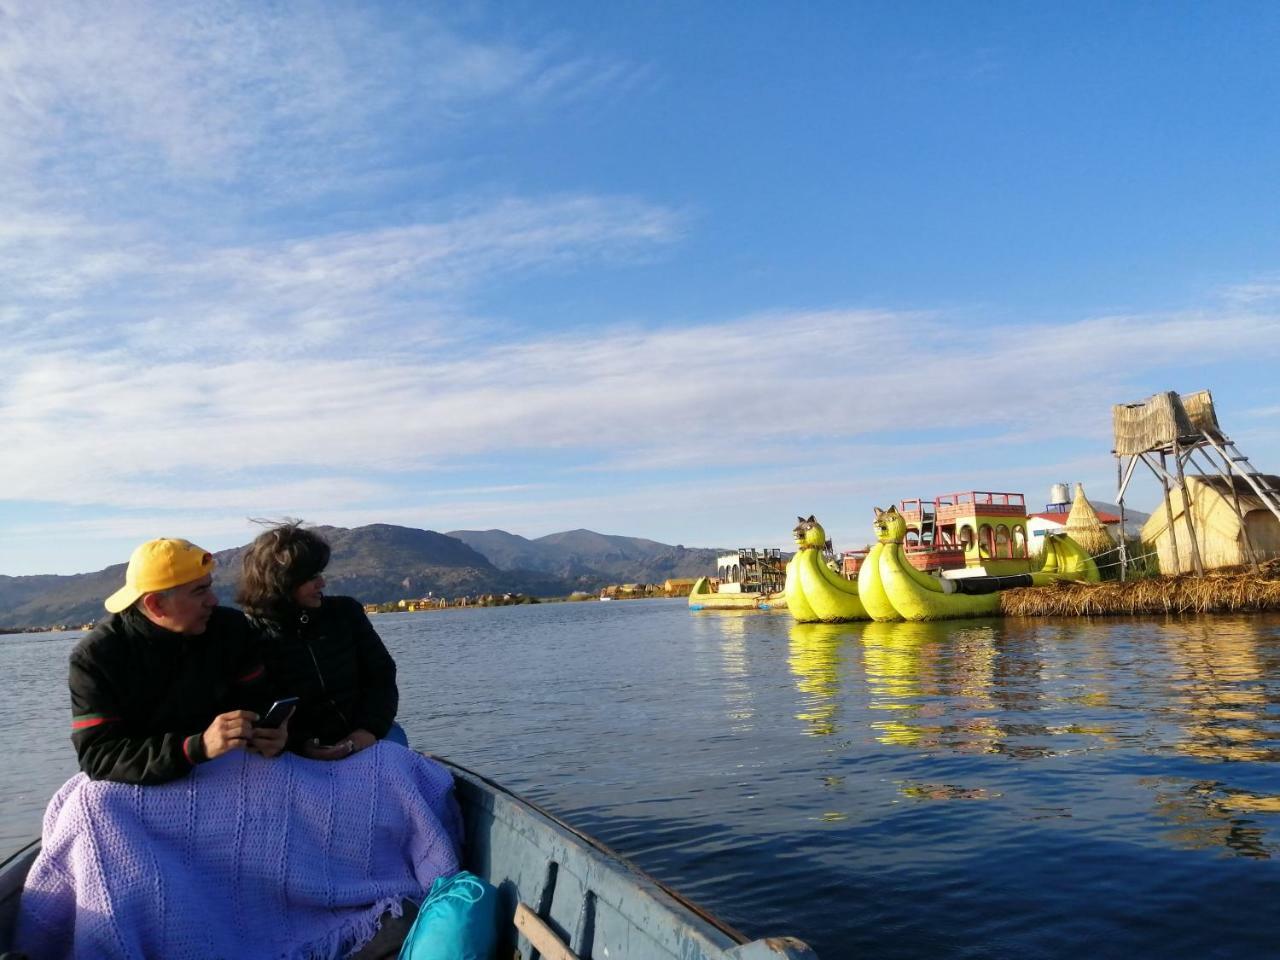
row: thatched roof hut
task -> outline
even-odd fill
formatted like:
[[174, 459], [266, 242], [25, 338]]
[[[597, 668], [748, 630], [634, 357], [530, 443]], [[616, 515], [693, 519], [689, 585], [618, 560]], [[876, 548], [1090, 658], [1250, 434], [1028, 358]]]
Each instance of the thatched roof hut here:
[[1073, 504], [1067, 519], [1065, 532], [1089, 554], [1096, 557], [1115, 547], [1115, 542], [1084, 493], [1083, 485], [1078, 483]]
[[[1245, 547], [1245, 533], [1258, 562], [1280, 558], [1280, 522], [1243, 477], [1188, 476], [1186, 480], [1191, 506], [1191, 518], [1204, 567], [1208, 569], [1247, 564], [1249, 560]], [[1177, 543], [1176, 560], [1165, 509], [1158, 507], [1143, 526], [1141, 536], [1143, 543], [1158, 552], [1161, 573], [1192, 572], [1193, 566], [1184, 499], [1181, 489], [1175, 488], [1169, 494]], [[1280, 477], [1265, 476], [1271, 486], [1280, 486]], [[1235, 506], [1237, 496], [1243, 524]]]

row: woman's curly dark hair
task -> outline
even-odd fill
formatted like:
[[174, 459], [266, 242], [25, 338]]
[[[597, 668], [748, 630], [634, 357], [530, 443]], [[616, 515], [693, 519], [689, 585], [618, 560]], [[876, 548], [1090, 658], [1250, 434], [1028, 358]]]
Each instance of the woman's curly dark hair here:
[[300, 521], [287, 521], [273, 527], [255, 538], [243, 558], [243, 571], [236, 599], [247, 614], [268, 619], [283, 619], [293, 607], [293, 593], [298, 587], [322, 573], [330, 559], [330, 545], [315, 532], [303, 528]]

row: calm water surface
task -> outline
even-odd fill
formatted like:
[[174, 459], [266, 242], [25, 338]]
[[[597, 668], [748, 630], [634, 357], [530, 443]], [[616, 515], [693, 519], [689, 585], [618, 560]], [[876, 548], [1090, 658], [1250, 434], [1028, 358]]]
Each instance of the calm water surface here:
[[[1280, 954], [1280, 618], [796, 625], [784, 614], [690, 613], [681, 601], [633, 601], [375, 616], [374, 622], [400, 664], [403, 721], [416, 747], [449, 756], [544, 804], [752, 935], [793, 933], [830, 958], [1254, 958]], [[0, 844], [7, 849], [36, 832], [48, 795], [73, 772], [64, 663], [78, 633], [0, 637], [7, 709], [0, 720]]]

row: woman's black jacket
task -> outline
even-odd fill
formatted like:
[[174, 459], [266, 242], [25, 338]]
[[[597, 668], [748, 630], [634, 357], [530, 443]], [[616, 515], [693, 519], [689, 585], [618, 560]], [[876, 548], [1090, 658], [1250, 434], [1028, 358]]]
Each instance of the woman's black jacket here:
[[344, 740], [354, 730], [364, 728], [379, 738], [385, 737], [395, 719], [398, 703], [395, 662], [370, 623], [360, 603], [349, 597], [325, 597], [319, 608], [292, 608], [289, 614], [278, 619], [252, 616], [249, 623], [258, 631], [268, 680], [276, 699], [295, 695], [301, 700], [289, 723], [289, 744], [294, 747], [314, 739], [327, 746]]

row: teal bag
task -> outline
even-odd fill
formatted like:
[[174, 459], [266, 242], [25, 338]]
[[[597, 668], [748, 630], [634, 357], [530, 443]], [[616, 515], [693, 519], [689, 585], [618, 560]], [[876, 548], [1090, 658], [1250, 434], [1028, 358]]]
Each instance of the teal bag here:
[[462, 871], [453, 875], [436, 879], [423, 903], [398, 956], [400, 960], [495, 960], [498, 945], [500, 922], [500, 901], [497, 888], [468, 871]]

